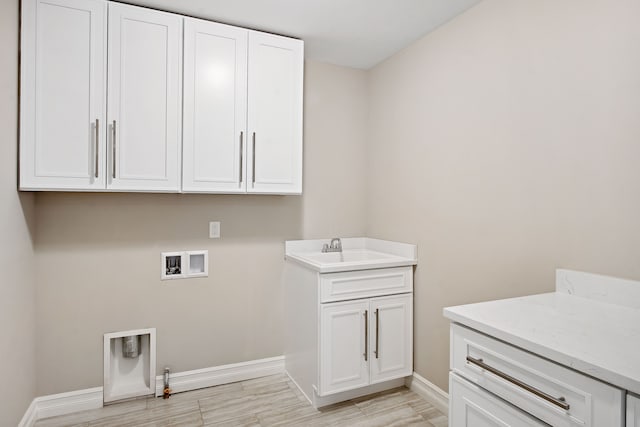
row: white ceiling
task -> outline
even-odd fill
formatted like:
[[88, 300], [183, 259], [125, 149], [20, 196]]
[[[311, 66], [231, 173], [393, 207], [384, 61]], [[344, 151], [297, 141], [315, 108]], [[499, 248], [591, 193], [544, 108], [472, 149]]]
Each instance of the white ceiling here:
[[480, 1], [476, 0], [121, 0], [127, 3], [151, 7], [259, 30], [300, 38], [305, 41], [305, 58], [367, 70]]

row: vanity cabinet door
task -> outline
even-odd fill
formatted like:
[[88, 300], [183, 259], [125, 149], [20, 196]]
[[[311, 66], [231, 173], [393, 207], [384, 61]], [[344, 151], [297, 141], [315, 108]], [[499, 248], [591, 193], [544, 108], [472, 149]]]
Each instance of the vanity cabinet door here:
[[640, 398], [631, 394], [627, 394], [627, 412], [626, 427], [640, 427]]
[[359, 301], [325, 304], [321, 305], [320, 340], [319, 395], [323, 396], [364, 386], [369, 385], [369, 368], [367, 346], [369, 339], [369, 300], [360, 300]]
[[247, 167], [247, 193], [300, 194], [302, 190], [302, 155], [303, 41], [252, 31], [249, 34], [248, 111], [248, 123], [247, 148], [249, 163]]
[[399, 295], [370, 299], [370, 349], [369, 353], [371, 358], [371, 384], [412, 375], [413, 370], [412, 357], [413, 352], [412, 345], [413, 332], [412, 327], [413, 322], [412, 311], [413, 306], [412, 294]]
[[248, 30], [236, 27], [185, 17], [184, 42], [184, 111], [183, 134], [183, 192], [230, 193], [246, 193], [246, 172], [247, 56]]
[[109, 30], [108, 49], [109, 53], [108, 98], [109, 171], [108, 188], [115, 190], [176, 192], [180, 190], [182, 87], [182, 16], [111, 2], [109, 6]]
[[105, 188], [105, 170], [104, 145], [105, 127], [107, 4], [100, 0], [22, 0], [21, 58], [20, 185], [21, 190], [100, 190]]

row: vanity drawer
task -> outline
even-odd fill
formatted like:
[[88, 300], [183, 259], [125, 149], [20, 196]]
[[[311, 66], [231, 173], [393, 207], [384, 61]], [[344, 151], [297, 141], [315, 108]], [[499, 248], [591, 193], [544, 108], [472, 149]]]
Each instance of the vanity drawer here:
[[401, 267], [343, 272], [320, 274], [320, 299], [321, 303], [347, 300], [400, 293], [412, 292], [413, 286], [413, 271], [411, 266]]
[[624, 426], [624, 421], [622, 412], [624, 395], [623, 391], [607, 384], [591, 378], [565, 367], [457, 324], [451, 324], [451, 365], [452, 371], [547, 423], [554, 426], [612, 426]]

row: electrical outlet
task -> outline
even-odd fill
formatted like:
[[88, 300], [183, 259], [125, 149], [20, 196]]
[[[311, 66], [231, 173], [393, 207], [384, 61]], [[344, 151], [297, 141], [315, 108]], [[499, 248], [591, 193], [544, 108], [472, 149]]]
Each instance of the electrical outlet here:
[[213, 221], [209, 222], [209, 238], [220, 238], [221, 234], [221, 229], [220, 222], [218, 221]]

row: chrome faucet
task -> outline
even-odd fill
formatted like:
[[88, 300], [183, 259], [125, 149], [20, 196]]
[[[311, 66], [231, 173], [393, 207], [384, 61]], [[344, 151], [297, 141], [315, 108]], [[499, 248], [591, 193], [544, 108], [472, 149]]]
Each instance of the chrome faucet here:
[[330, 243], [330, 244], [325, 243], [323, 246], [322, 251], [323, 253], [332, 252], [342, 252], [342, 244], [340, 238], [333, 238]]

